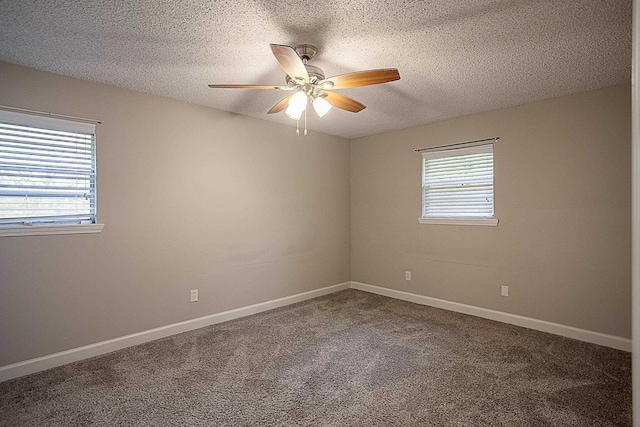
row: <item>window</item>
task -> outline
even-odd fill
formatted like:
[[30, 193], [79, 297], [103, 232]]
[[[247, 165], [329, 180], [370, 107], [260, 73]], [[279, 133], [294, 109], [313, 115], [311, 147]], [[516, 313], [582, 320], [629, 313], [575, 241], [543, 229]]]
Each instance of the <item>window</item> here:
[[494, 177], [493, 144], [460, 148], [453, 148], [423, 152], [422, 199], [422, 217], [419, 221], [423, 223], [459, 224], [464, 225], [497, 225], [497, 221], [494, 217]]
[[[65, 234], [69, 232], [96, 232], [87, 229], [67, 227], [76, 224], [94, 224], [96, 220], [96, 173], [95, 124], [79, 122], [8, 111], [0, 111], [0, 236], [31, 234]], [[34, 226], [62, 226], [43, 233], [42, 228]], [[16, 227], [32, 231], [16, 231]], [[40, 228], [40, 232], [32, 232], [35, 228]], [[13, 230], [7, 235], [7, 229]]]

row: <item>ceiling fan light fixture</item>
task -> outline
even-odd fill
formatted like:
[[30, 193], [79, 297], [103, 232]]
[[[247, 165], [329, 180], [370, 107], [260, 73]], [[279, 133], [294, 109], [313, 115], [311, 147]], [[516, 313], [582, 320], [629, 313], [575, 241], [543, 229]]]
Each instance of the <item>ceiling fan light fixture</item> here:
[[304, 92], [300, 91], [299, 91], [292, 95], [289, 101], [289, 106], [304, 111], [307, 105], [307, 96]]
[[294, 94], [290, 98], [288, 106], [284, 113], [291, 119], [298, 120], [303, 112], [304, 112], [307, 106], [307, 95], [303, 92], [299, 91]]
[[312, 102], [313, 107], [316, 112], [320, 118], [324, 117], [328, 111], [332, 108], [332, 106], [325, 98], [318, 96]]
[[285, 115], [291, 119], [295, 120], [299, 120], [304, 110], [295, 109], [290, 106], [288, 107], [287, 107], [285, 111]]

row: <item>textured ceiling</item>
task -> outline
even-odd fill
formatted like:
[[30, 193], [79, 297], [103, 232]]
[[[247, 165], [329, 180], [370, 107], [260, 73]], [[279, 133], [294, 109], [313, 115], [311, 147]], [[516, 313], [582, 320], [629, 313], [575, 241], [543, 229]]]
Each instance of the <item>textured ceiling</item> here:
[[195, 1], [156, 0], [86, 1], [40, 0], [0, 0], [0, 60], [57, 73], [142, 91], [295, 126], [283, 113], [267, 115], [266, 111], [287, 94], [275, 91], [207, 88], [209, 83], [284, 84], [285, 76], [269, 49], [269, 43], [294, 45], [304, 43], [316, 44], [320, 51], [311, 64], [323, 69], [327, 77], [361, 70], [389, 67], [399, 68], [401, 80], [385, 84], [339, 91], [365, 104], [368, 108], [356, 114], [334, 109], [321, 120], [310, 110], [308, 125], [309, 129], [350, 138], [415, 126], [441, 120], [630, 81], [631, 63], [631, 0], [431, 0], [312, 0], [223, 0]]

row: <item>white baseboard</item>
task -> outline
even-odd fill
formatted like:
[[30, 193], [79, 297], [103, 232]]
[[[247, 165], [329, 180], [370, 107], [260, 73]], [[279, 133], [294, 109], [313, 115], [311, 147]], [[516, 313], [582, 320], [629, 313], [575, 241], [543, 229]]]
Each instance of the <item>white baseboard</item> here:
[[435, 307], [541, 331], [626, 351], [631, 351], [631, 340], [626, 338], [586, 330], [550, 322], [454, 302], [352, 281], [248, 306], [152, 329], [40, 357], [0, 367], [0, 382], [81, 360], [112, 352], [121, 349], [177, 334], [292, 304], [350, 288], [377, 294], [397, 299]]
[[81, 360], [112, 352], [121, 349], [177, 334], [269, 310], [303, 301], [350, 288], [351, 281], [265, 302], [168, 325], [112, 339], [68, 350], [0, 367], [0, 382]]
[[401, 300], [467, 314], [540, 331], [571, 338], [591, 343], [631, 352], [631, 339], [595, 332], [564, 325], [493, 310], [449, 301], [382, 287], [351, 281], [351, 288], [381, 295]]

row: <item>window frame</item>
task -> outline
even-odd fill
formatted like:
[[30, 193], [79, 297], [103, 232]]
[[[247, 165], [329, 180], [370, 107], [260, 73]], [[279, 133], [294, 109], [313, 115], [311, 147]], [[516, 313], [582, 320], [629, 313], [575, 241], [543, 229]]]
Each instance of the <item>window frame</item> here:
[[[422, 153], [421, 166], [421, 217], [417, 219], [420, 224], [453, 225], [497, 226], [499, 221], [495, 214], [495, 152], [493, 143], [453, 148], [445, 148], [430, 150], [426, 150]], [[425, 167], [425, 162], [430, 159], [436, 159], [461, 156], [483, 152], [481, 151], [491, 152], [493, 165], [492, 170], [492, 206], [493, 214], [490, 216], [425, 216], [425, 178], [426, 174]]]
[[[93, 176], [90, 185], [93, 195], [97, 196], [96, 186], [97, 176], [96, 165], [97, 161], [96, 144], [96, 123], [80, 119], [77, 121], [70, 118], [58, 118], [46, 113], [14, 111], [10, 109], [0, 109], [0, 121], [9, 124], [37, 128], [41, 128], [52, 131], [78, 132], [93, 134], [92, 149], [92, 161]], [[68, 219], [57, 222], [31, 222], [28, 217], [24, 217], [24, 224], [15, 223], [0, 224], [0, 237], [11, 237], [41, 235], [81, 234], [100, 233], [105, 224], [99, 224], [97, 218], [97, 202], [94, 196], [90, 202], [93, 209], [91, 213], [91, 222], [70, 223]], [[84, 215], [78, 213], [79, 217]]]

